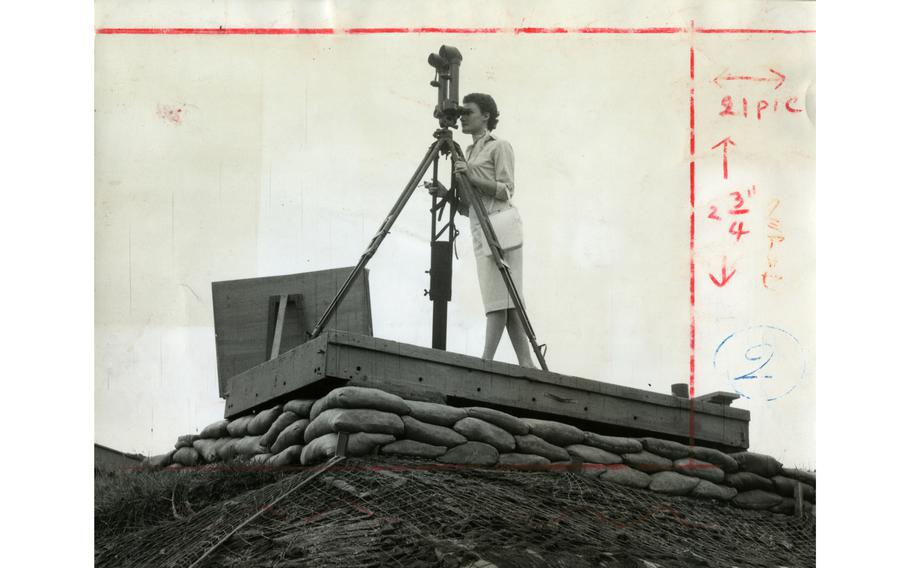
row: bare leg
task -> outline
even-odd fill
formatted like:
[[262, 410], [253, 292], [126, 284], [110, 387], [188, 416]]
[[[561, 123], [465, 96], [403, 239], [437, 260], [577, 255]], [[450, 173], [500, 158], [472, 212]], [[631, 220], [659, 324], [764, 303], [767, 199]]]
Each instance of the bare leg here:
[[529, 343], [517, 309], [507, 309], [507, 326], [508, 334], [518, 359], [519, 365], [528, 368], [536, 368], [532, 360], [530, 350]]
[[506, 325], [507, 316], [506, 314], [507, 310], [497, 310], [487, 314], [485, 344], [484, 351], [482, 359], [492, 360], [499, 344], [504, 329]]

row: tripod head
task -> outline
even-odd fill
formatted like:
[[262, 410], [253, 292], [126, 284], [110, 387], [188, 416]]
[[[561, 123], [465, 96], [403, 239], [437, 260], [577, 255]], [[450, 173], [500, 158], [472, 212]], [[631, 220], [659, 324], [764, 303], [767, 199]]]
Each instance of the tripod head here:
[[439, 120], [440, 128], [457, 128], [457, 121], [464, 112], [464, 108], [459, 105], [458, 85], [459, 81], [459, 70], [462, 58], [458, 48], [442, 45], [437, 53], [431, 53], [428, 58], [428, 62], [436, 71], [434, 80], [430, 82], [431, 86], [437, 87], [438, 93], [438, 102], [434, 110], [434, 117]]

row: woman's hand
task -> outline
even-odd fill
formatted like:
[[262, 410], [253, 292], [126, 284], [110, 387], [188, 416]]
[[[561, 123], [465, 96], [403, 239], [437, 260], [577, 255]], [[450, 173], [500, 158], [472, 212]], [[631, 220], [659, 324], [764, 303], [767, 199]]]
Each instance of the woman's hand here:
[[478, 179], [471, 169], [469, 169], [465, 161], [461, 160], [456, 160], [453, 165], [454, 165], [453, 171], [457, 174], [458, 173], [464, 174], [464, 175], [471, 183], [476, 185], [478, 183]]
[[424, 186], [428, 189], [428, 193], [432, 196], [443, 199], [447, 196], [448, 191], [444, 185], [438, 181], [434, 184], [433, 182], [425, 181]]

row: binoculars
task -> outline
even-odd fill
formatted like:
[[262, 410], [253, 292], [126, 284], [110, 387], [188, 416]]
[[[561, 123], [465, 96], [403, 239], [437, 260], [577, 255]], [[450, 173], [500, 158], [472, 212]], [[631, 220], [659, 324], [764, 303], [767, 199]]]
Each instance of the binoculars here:
[[438, 101], [433, 114], [438, 120], [441, 128], [457, 128], [458, 119], [466, 111], [459, 103], [458, 87], [459, 69], [462, 60], [462, 56], [457, 48], [444, 45], [439, 48], [439, 53], [431, 53], [428, 58], [428, 62], [435, 70], [435, 78], [429, 84], [438, 89]]

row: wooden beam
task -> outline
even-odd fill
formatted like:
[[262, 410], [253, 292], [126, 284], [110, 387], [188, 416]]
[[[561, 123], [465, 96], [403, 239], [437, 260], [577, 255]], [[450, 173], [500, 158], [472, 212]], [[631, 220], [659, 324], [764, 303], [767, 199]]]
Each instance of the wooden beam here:
[[275, 324], [271, 353], [270, 354], [270, 359], [274, 359], [278, 356], [281, 345], [282, 330], [283, 330], [288, 297], [288, 294], [281, 294], [279, 300], [278, 311]]
[[728, 406], [732, 404], [732, 402], [740, 398], [740, 394], [723, 391], [717, 391], [702, 395], [693, 398], [693, 400], [702, 401]]

